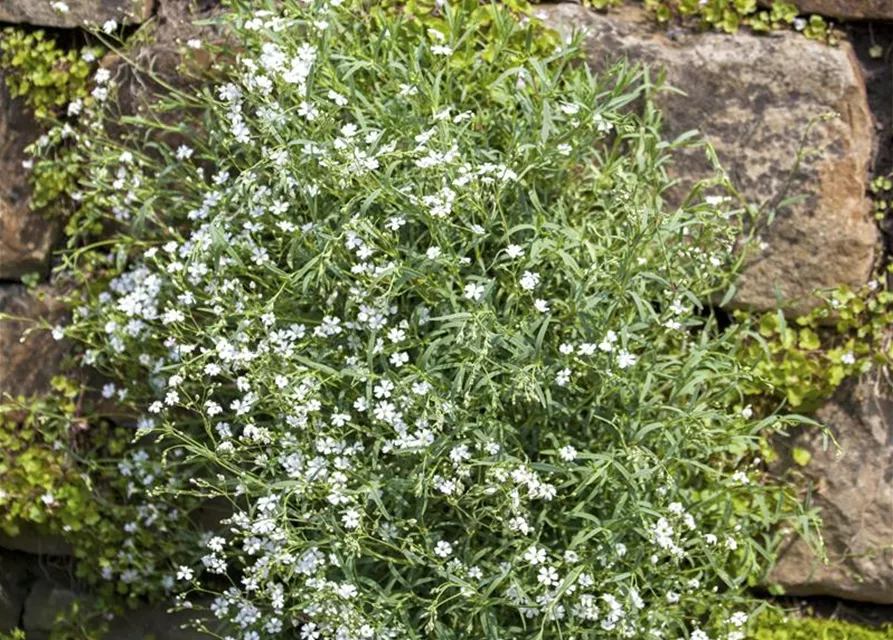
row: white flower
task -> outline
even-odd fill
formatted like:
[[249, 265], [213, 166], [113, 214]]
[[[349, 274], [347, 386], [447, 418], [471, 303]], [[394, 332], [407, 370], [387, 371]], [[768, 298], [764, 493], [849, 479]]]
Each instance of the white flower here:
[[394, 367], [399, 368], [408, 363], [409, 359], [409, 355], [404, 352], [396, 352], [390, 356], [389, 360]]
[[189, 39], [187, 42], [187, 47], [191, 48], [196, 50], [201, 48], [202, 44], [201, 40], [193, 38], [194, 39]]
[[520, 257], [522, 257], [525, 253], [524, 249], [520, 246], [516, 244], [511, 244], [506, 248], [506, 252], [509, 257], [513, 259]]
[[194, 573], [192, 569], [188, 566], [180, 565], [177, 570], [176, 579], [184, 581], [190, 581], [194, 578]]
[[562, 460], [569, 462], [571, 462], [575, 460], [577, 456], [577, 450], [572, 446], [566, 445], [559, 450], [559, 455]]
[[840, 362], [847, 365], [852, 365], [856, 363], [856, 359], [852, 350], [846, 352], [840, 356]]
[[606, 121], [601, 114], [594, 114], [592, 120], [596, 128], [599, 133], [605, 133], [611, 130], [612, 124]]
[[573, 148], [567, 143], [561, 143], [556, 148], [559, 153], [564, 156], [569, 156]]
[[617, 341], [617, 334], [613, 331], [609, 330], [602, 341], [598, 346], [599, 349], [604, 352], [610, 352], [614, 350], [614, 345]]
[[319, 114], [319, 110], [315, 106], [310, 103], [306, 101], [303, 101], [299, 104], [297, 114], [309, 121], [313, 121]]
[[328, 98], [334, 102], [338, 106], [346, 106], [348, 103], [348, 99], [344, 96], [334, 90], [330, 90], [327, 95]]
[[464, 294], [465, 298], [476, 301], [480, 300], [484, 293], [485, 288], [483, 285], [472, 283], [470, 283], [465, 286], [464, 290]]
[[436, 260], [442, 255], [442, 251], [440, 247], [432, 246], [427, 249], [426, 255], [429, 260]]
[[529, 271], [525, 271], [522, 275], [520, 280], [520, 284], [523, 289], [527, 291], [531, 291], [538, 285], [540, 281], [540, 277], [537, 273]]
[[433, 45], [431, 49], [435, 55], [444, 56], [449, 56], [453, 53], [453, 49], [446, 45]]
[[617, 357], [617, 364], [620, 369], [625, 369], [634, 365], [635, 365], [637, 361], [637, 357], [624, 350], [621, 350]]
[[746, 613], [742, 612], [736, 612], [729, 618], [729, 622], [735, 626], [740, 628], [747, 622], [749, 617]]
[[547, 300], [541, 299], [537, 299], [534, 304], [535, 308], [542, 313], [546, 313], [550, 311], [549, 304]]
[[539, 548], [532, 546], [528, 548], [523, 557], [529, 564], [534, 566], [545, 563], [546, 559], [546, 553], [545, 549]]
[[61, 14], [67, 14], [70, 10], [69, 6], [65, 2], [57, 1], [50, 4], [54, 11]]
[[103, 24], [102, 29], [106, 34], [110, 35], [118, 28], [118, 24], [114, 19], [110, 19]]
[[342, 516], [342, 521], [344, 525], [347, 529], [355, 529], [359, 526], [360, 520], [360, 513], [355, 509], [347, 509]]
[[52, 330], [52, 336], [54, 340], [59, 341], [64, 338], [64, 330], [62, 326], [56, 325]]
[[435, 548], [435, 554], [440, 557], [443, 558], [449, 557], [452, 553], [453, 549], [451, 544], [445, 541], [439, 541]]
[[547, 566], [542, 566], [538, 572], [537, 581], [541, 584], [548, 586], [557, 585], [559, 581], [557, 570], [553, 567]]

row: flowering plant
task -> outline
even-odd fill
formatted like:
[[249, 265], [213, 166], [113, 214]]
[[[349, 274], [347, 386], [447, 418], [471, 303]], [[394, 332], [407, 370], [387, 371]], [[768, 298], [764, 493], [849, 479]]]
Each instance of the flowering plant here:
[[[543, 27], [496, 6], [483, 15], [474, 1], [441, 7], [441, 29], [424, 26], [409, 16], [352, 2], [284, 2], [276, 12], [237, 6], [227, 18], [237, 46], [215, 91], [168, 95], [156, 108], [178, 110], [179, 118], [128, 118], [128, 128], [92, 126], [85, 143], [92, 162], [78, 194], [85, 226], [103, 218], [121, 231], [114, 238], [65, 258], [70, 275], [84, 280], [70, 325], [57, 331], [84, 344], [83, 361], [119, 382], [118, 398], [140, 412], [140, 434], [156, 434], [160, 460], [176, 459], [194, 495], [227, 500], [233, 511], [224, 530], [202, 537], [201, 559], [175, 569], [183, 590], [211, 596], [210, 614], [225, 623], [219, 637], [241, 638], [742, 638], [750, 602], [745, 592], [770, 558], [777, 525], [797, 513], [793, 496], [762, 479], [756, 467], [760, 438], [794, 420], [773, 415], [756, 421], [741, 400], [740, 386], [753, 375], [737, 359], [736, 329], [722, 330], [704, 302], [728, 287], [737, 265], [732, 253], [743, 215], [705, 190], [723, 186], [723, 176], [695, 185], [678, 207], [667, 204], [672, 149], [689, 142], [663, 140], [648, 73], [620, 64], [599, 77], [577, 62], [576, 40], [543, 57], [534, 43]], [[114, 98], [114, 78], [103, 74], [100, 106]]]

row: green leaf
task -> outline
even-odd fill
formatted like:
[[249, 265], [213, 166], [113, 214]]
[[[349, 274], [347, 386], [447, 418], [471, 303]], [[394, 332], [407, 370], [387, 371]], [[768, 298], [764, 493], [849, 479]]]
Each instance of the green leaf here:
[[808, 465], [812, 458], [812, 454], [808, 450], [798, 447], [793, 448], [792, 456], [794, 461], [798, 466], [804, 467]]

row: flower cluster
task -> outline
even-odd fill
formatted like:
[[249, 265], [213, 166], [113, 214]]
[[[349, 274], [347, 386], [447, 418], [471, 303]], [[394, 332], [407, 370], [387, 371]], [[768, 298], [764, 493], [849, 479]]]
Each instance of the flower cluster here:
[[739, 381], [734, 336], [720, 331], [701, 303], [728, 285], [739, 215], [704, 197], [700, 183], [681, 207], [663, 202], [672, 143], [661, 140], [656, 112], [629, 108], [652, 97], [640, 71], [621, 65], [598, 78], [576, 63], [574, 41], [543, 60], [529, 44], [541, 27], [498, 8], [486, 24], [490, 47], [481, 47], [482, 22], [471, 8], [443, 6], [438, 29], [383, 12], [362, 13], [352, 2], [285, 2], [280, 12], [238, 10], [228, 17], [239, 42], [237, 60], [213, 93], [201, 94], [202, 111], [181, 123], [177, 142], [170, 144], [143, 118], [145, 130], [93, 143], [92, 176], [82, 184], [85, 219], [105, 218], [124, 228], [108, 255], [108, 279], [86, 289], [70, 325], [58, 331], [85, 344], [84, 362], [121, 382], [121, 397], [144, 414], [140, 426], [185, 454], [182, 463], [158, 471], [186, 474], [196, 494], [228, 500], [233, 511], [224, 528], [197, 541], [197, 561], [171, 571], [188, 603], [190, 589], [214, 595], [209, 610], [229, 638], [448, 638], [513, 637], [739, 638], [747, 604], [741, 585], [758, 567], [753, 539], [775, 523], [749, 511], [745, 495], [768, 496], [771, 489], [737, 482], [760, 429], [735, 408]]

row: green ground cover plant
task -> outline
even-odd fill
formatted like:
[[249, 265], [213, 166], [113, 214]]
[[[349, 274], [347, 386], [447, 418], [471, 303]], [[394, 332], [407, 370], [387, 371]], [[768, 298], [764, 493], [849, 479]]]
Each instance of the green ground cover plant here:
[[781, 310], [766, 313], [753, 317], [743, 312], [737, 312], [737, 321], [743, 324], [753, 324], [755, 329], [745, 340], [744, 357], [750, 359], [759, 372], [755, 384], [745, 386], [745, 390], [757, 402], [771, 406], [780, 399], [800, 411], [813, 411], [832, 395], [844, 379], [872, 374], [889, 375], [890, 364], [893, 359], [893, 295], [887, 286], [887, 274], [892, 272], [890, 266], [860, 289], [854, 290], [846, 285], [818, 295], [821, 301], [809, 314], [787, 320]]
[[880, 628], [870, 628], [838, 620], [791, 616], [787, 616], [777, 612], [762, 614], [756, 621], [755, 627], [749, 636], [755, 640], [893, 640], [893, 627], [887, 626]]

